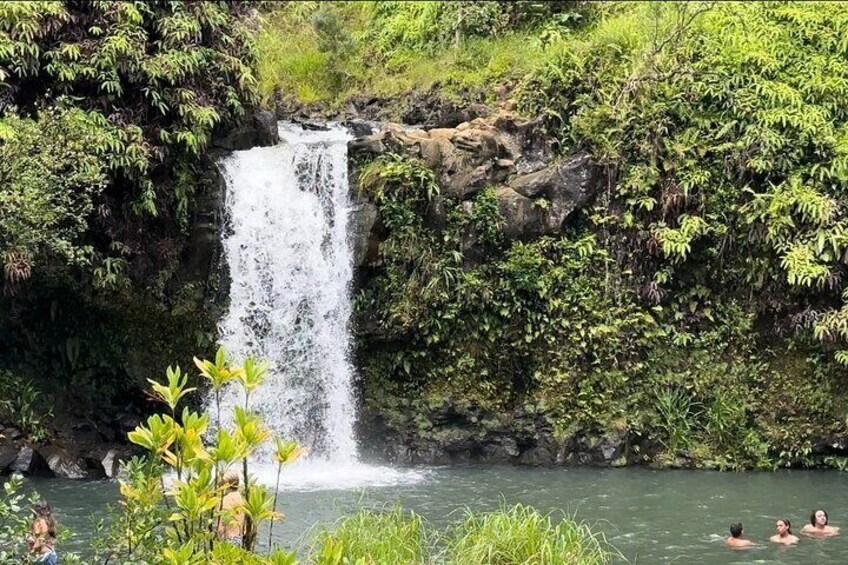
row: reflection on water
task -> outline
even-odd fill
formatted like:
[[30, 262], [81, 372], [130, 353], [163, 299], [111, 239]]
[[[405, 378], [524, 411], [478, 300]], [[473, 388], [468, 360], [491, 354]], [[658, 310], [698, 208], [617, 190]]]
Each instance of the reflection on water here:
[[[286, 545], [303, 547], [302, 534], [317, 522], [329, 522], [359, 506], [378, 507], [396, 502], [423, 515], [436, 528], [457, 518], [461, 509], [486, 510], [496, 509], [501, 501], [529, 503], [544, 511], [563, 511], [595, 525], [632, 563], [727, 564], [758, 563], [766, 564], [811, 563], [832, 565], [848, 563], [848, 535], [822, 540], [802, 538], [799, 547], [779, 547], [767, 544], [777, 518], [786, 517], [792, 521], [794, 530], [799, 532], [814, 507], [823, 507], [829, 511], [831, 523], [848, 531], [848, 511], [840, 501], [848, 500], [848, 482], [845, 475], [833, 472], [724, 473], [689, 471], [653, 471], [642, 469], [535, 469], [500, 467], [468, 467], [418, 470], [419, 482], [339, 490], [299, 490], [293, 485], [285, 488], [280, 509], [288, 518], [281, 528], [275, 526], [275, 536]], [[103, 517], [102, 507], [117, 496], [116, 486], [110, 482], [35, 481], [34, 486], [55, 505], [61, 522], [79, 533], [73, 543], [84, 545], [85, 532], [90, 532], [92, 518]], [[729, 523], [742, 520], [746, 535], [761, 545], [749, 551], [730, 551], [722, 545]]]

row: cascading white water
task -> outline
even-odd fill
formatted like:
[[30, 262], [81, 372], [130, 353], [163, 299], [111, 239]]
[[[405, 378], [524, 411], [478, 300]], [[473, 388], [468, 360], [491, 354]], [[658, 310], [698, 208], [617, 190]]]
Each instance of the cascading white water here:
[[[355, 414], [352, 390], [353, 371], [349, 358], [350, 289], [353, 269], [352, 251], [347, 231], [351, 209], [347, 173], [347, 131], [336, 127], [323, 131], [308, 131], [294, 124], [279, 123], [281, 143], [275, 146], [234, 152], [220, 162], [227, 185], [225, 206], [228, 219], [223, 245], [231, 279], [229, 310], [219, 324], [221, 343], [236, 362], [251, 356], [269, 361], [269, 377], [251, 396], [250, 406], [282, 437], [294, 439], [309, 449], [309, 458], [286, 470], [280, 483], [285, 488], [302, 490], [390, 485], [420, 482], [427, 474], [359, 463], [353, 429]], [[276, 485], [276, 469], [267, 450], [258, 452], [251, 472], [261, 483]], [[239, 387], [231, 386], [222, 394], [221, 423], [229, 428], [233, 407], [244, 402]], [[209, 412], [214, 414], [216, 409], [210, 401]]]
[[[252, 356], [268, 360], [270, 373], [265, 383], [251, 395], [251, 406], [279, 435], [296, 440], [308, 448], [311, 456], [339, 463], [356, 461], [357, 451], [353, 432], [354, 406], [351, 385], [353, 373], [349, 359], [350, 286], [352, 275], [352, 253], [347, 231], [350, 208], [347, 173], [347, 132], [339, 127], [324, 131], [307, 131], [295, 125], [280, 123], [281, 144], [235, 152], [221, 161], [227, 185], [226, 204], [229, 225], [223, 243], [231, 278], [229, 310], [220, 323], [220, 341], [232, 358], [239, 359]], [[242, 393], [233, 386], [222, 397], [222, 416], [242, 401]]]

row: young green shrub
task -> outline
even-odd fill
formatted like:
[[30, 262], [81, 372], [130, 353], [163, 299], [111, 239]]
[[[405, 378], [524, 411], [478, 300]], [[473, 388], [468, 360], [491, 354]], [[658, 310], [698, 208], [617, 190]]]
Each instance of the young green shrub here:
[[494, 512], [479, 514], [468, 512], [464, 520], [449, 530], [445, 552], [446, 561], [455, 565], [478, 565], [484, 563], [490, 565], [597, 565], [609, 562], [616, 554], [608, 545], [601, 534], [593, 533], [586, 524], [565, 516], [556, 526], [549, 515], [543, 515], [531, 507], [518, 504]]
[[5, 420], [25, 433], [30, 441], [36, 443], [42, 443], [51, 435], [46, 426], [46, 422], [52, 419], [53, 413], [52, 403], [44, 399], [41, 392], [32, 382], [7, 371], [0, 371], [0, 420]]
[[693, 440], [695, 426], [694, 419], [700, 412], [687, 391], [677, 388], [667, 388], [656, 392], [656, 408], [658, 416], [657, 426], [659, 433], [659, 440], [672, 456], [681, 450], [690, 446]]
[[[230, 366], [223, 351], [219, 349], [215, 362], [194, 359], [196, 364], [215, 390], [229, 380], [235, 380], [244, 392], [244, 403], [234, 408], [233, 429], [217, 428], [212, 436], [215, 442], [208, 442], [209, 414], [194, 412], [185, 406], [179, 414], [177, 408], [192, 388], [187, 388], [187, 379], [178, 367], [167, 371], [167, 384], [151, 381], [153, 397], [168, 406], [168, 414], [154, 415], [127, 435], [129, 440], [149, 451], [147, 459], [125, 466], [126, 476], [120, 480], [124, 513], [115, 523], [109, 538], [116, 543], [108, 549], [108, 556], [129, 564], [135, 560], [178, 564], [201, 563], [240, 563], [289, 564], [293, 559], [293, 555], [275, 550], [270, 557], [255, 556], [245, 559], [220, 546], [227, 543], [219, 540], [218, 532], [223, 520], [230, 520], [234, 514], [242, 514], [240, 542], [248, 554], [255, 550], [260, 524], [283, 518], [275, 509], [277, 497], [255, 482], [250, 473], [249, 457], [273, 435], [257, 414], [249, 410], [250, 394], [263, 382], [268, 364], [247, 358], [241, 367]], [[241, 463], [240, 489], [241, 501], [228, 511], [223, 508], [227, 487], [220, 479]], [[277, 457], [280, 467], [297, 459], [303, 450], [295, 443], [277, 440]], [[165, 470], [172, 472], [173, 483], [166, 489]]]

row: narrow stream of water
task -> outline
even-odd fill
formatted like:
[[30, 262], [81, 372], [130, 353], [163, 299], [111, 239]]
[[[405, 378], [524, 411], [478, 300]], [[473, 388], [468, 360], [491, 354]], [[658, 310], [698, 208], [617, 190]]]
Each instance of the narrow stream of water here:
[[[832, 565], [848, 563], [848, 510], [843, 501], [848, 500], [848, 481], [843, 473], [827, 472], [728, 473], [681, 471], [653, 471], [642, 469], [536, 469], [501, 467], [419, 469], [420, 482], [363, 488], [311, 490], [287, 488], [282, 494], [280, 510], [288, 517], [282, 527], [275, 527], [275, 538], [281, 543], [302, 548], [306, 541], [304, 534], [317, 522], [327, 523], [362, 506], [378, 508], [397, 503], [421, 514], [436, 528], [459, 518], [462, 509], [491, 510], [503, 503], [528, 503], [543, 511], [566, 512], [590, 523], [633, 563], [726, 564], [758, 563], [767, 564], [811, 563]], [[65, 546], [86, 547], [93, 519], [102, 518], [105, 503], [118, 497], [115, 483], [49, 480], [30, 483], [53, 503], [62, 522], [78, 534]], [[842, 526], [846, 535], [824, 540], [802, 538], [798, 547], [782, 548], [767, 543], [777, 518], [790, 518], [794, 531], [799, 531], [815, 507], [825, 507], [834, 526]], [[760, 544], [749, 551], [731, 551], [722, 545], [729, 523], [742, 520], [747, 537]]]

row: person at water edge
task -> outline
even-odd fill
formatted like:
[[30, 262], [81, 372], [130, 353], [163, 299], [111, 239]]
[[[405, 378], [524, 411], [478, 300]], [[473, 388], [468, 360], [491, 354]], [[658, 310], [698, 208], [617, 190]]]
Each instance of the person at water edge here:
[[801, 533], [815, 536], [828, 537], [837, 535], [839, 531], [839, 527], [828, 526], [828, 515], [823, 509], [819, 509], [812, 512], [810, 518], [810, 524], [806, 524], [802, 529]]
[[237, 546], [241, 546], [244, 520], [243, 498], [239, 491], [239, 476], [237, 472], [231, 471], [223, 476], [222, 481], [222, 486], [225, 490], [225, 494], [222, 501], [221, 508], [223, 516], [219, 522], [217, 528], [217, 534], [220, 539]]
[[746, 539], [742, 539], [743, 532], [744, 532], [742, 523], [732, 523], [730, 526], [730, 536], [726, 538], [725, 543], [728, 547], [735, 548], [744, 548], [753, 546], [753, 542]]
[[777, 533], [770, 537], [770, 541], [780, 544], [787, 545], [797, 544], [799, 542], [799, 538], [791, 533], [791, 522], [787, 519], [779, 519], [776, 523], [776, 527]]
[[50, 565], [58, 565], [58, 556], [54, 547], [56, 535], [56, 523], [50, 505], [43, 499], [36, 502], [32, 507], [33, 519], [26, 540], [29, 553], [35, 558], [35, 562]]

